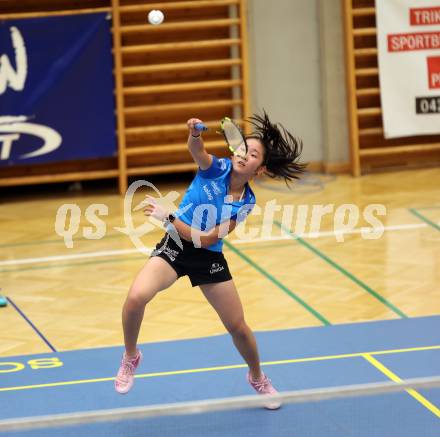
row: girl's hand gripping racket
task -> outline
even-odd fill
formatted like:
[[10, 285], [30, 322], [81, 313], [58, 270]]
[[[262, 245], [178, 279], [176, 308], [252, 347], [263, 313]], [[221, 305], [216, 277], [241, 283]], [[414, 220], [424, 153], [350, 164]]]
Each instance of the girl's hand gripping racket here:
[[207, 131], [208, 129], [208, 127], [202, 123], [197, 123], [193, 126], [199, 131]]

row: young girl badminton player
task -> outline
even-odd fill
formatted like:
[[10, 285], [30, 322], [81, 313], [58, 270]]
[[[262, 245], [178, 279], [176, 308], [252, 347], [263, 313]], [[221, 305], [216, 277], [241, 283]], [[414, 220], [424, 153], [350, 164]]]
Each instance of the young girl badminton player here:
[[[125, 346], [125, 351], [115, 382], [115, 390], [120, 393], [127, 393], [133, 385], [135, 371], [142, 358], [142, 353], [137, 348], [137, 340], [146, 305], [158, 292], [171, 286], [179, 277], [188, 275], [192, 286], [198, 286], [217, 313], [231, 336], [236, 347], [249, 367], [246, 379], [259, 394], [277, 394], [268, 377], [261, 370], [256, 342], [253, 334], [245, 321], [241, 302], [222, 250], [222, 239], [236, 227], [237, 223], [245, 219], [255, 203], [255, 197], [248, 183], [253, 177], [264, 173], [272, 177], [281, 177], [288, 181], [298, 177], [304, 170], [304, 165], [298, 162], [302, 149], [302, 144], [280, 125], [272, 124], [264, 111], [263, 116], [255, 115], [249, 119], [255, 128], [253, 134], [244, 138], [247, 148], [245, 156], [234, 155], [231, 159], [220, 159], [207, 153], [204, 148], [201, 133], [196, 127], [201, 120], [192, 118], [188, 121], [189, 133], [188, 148], [199, 169], [187, 191], [176, 213], [172, 214], [150, 197], [144, 213], [162, 221], [172, 238], [167, 233], [135, 279], [130, 289], [123, 308], [122, 316]], [[269, 409], [277, 409], [281, 405], [274, 401], [265, 406]]]

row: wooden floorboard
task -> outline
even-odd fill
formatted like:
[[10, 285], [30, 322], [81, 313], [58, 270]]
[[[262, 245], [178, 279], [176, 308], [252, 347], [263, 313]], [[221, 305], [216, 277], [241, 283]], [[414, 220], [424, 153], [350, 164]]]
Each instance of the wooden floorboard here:
[[[399, 318], [398, 314], [380, 300], [374, 293], [409, 317], [440, 314], [440, 263], [440, 232], [410, 212], [413, 207], [433, 223], [440, 223], [440, 172], [437, 168], [362, 176], [357, 179], [342, 175], [324, 184], [319, 191], [307, 193], [303, 190], [285, 191], [282, 184], [271, 185], [275, 191], [253, 184], [259, 207], [274, 199], [281, 205], [307, 206], [334, 204], [336, 208], [344, 204], [358, 205], [361, 213], [357, 227], [368, 226], [362, 213], [369, 204], [384, 204], [388, 215], [379, 218], [386, 226], [398, 228], [385, 231], [380, 239], [367, 240], [358, 233], [345, 235], [343, 243], [328, 234], [314, 238], [305, 237], [308, 247], [295, 240], [269, 241], [240, 244], [235, 233], [227, 238], [243, 256], [227, 247], [225, 253], [243, 302], [248, 323], [255, 330], [287, 329], [323, 325], [321, 321], [292, 296], [299, 298], [333, 324]], [[94, 192], [83, 195], [76, 193], [46, 197], [36, 193], [33, 198], [16, 196], [0, 205], [0, 270], [2, 294], [9, 296], [59, 351], [122, 344], [121, 310], [129, 285], [147, 258], [138, 253], [96, 256], [97, 252], [134, 249], [130, 239], [112, 228], [124, 226], [122, 199], [116, 194]], [[184, 277], [168, 290], [161, 293], [148, 305], [139, 341], [148, 342], [224, 334], [224, 328], [198, 288], [191, 288], [188, 280]], [[106, 237], [99, 240], [87, 240], [77, 233], [72, 249], [67, 249], [53, 227], [57, 211], [63, 203], [76, 203], [82, 211], [81, 227], [91, 225], [84, 218], [86, 207], [98, 202], [108, 206], [109, 216], [102, 217], [107, 227]], [[50, 352], [49, 348], [11, 305], [0, 309], [0, 356]], [[334, 229], [335, 214], [323, 216], [319, 231], [331, 233]], [[176, 189], [181, 195], [187, 185], [164, 183], [159, 186], [163, 193]], [[144, 244], [152, 246], [161, 238], [161, 232], [157, 230], [143, 237]], [[81, 254], [88, 257], [41, 262], [40, 258], [55, 256], [65, 257]], [[263, 216], [250, 216], [246, 229], [261, 224]], [[140, 213], [134, 218], [137, 225], [143, 223], [144, 217]], [[280, 229], [274, 226], [273, 235], [281, 235]], [[359, 282], [375, 293], [367, 292]], [[255, 264], [267, 274], [257, 270]]]

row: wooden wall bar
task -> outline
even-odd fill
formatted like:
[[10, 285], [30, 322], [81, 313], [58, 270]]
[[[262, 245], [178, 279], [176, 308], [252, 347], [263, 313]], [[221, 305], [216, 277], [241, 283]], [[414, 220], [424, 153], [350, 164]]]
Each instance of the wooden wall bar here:
[[[204, 135], [206, 148], [221, 155], [226, 153], [223, 141], [215, 131], [221, 118], [238, 113], [243, 117], [249, 116], [249, 104], [247, 70], [246, 0], [141, 1], [137, 0], [23, 0], [19, 2], [7, 0], [1, 4], [0, 18], [36, 17], [57, 14], [70, 14], [103, 11], [111, 11], [113, 19], [113, 46], [118, 139], [118, 158], [83, 162], [60, 163], [56, 166], [17, 166], [0, 173], [0, 186], [110, 177], [118, 177], [120, 193], [126, 192], [127, 176], [141, 176], [151, 174], [190, 171], [195, 169], [186, 147], [187, 132], [186, 120], [193, 115], [204, 120], [211, 129]], [[146, 14], [153, 9], [161, 9], [165, 15], [165, 22], [159, 26], [149, 25]]]

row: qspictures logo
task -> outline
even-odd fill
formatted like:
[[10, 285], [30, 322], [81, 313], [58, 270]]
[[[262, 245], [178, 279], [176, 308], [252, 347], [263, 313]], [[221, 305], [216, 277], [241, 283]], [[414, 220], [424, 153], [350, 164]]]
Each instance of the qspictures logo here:
[[[123, 208], [123, 214], [124, 226], [118, 227], [113, 227], [113, 229], [127, 236], [138, 251], [145, 254], [151, 254], [154, 250], [160, 251], [165, 248], [169, 238], [172, 238], [181, 249], [183, 249], [181, 239], [175, 230], [170, 229], [162, 246], [157, 249], [145, 245], [142, 240], [143, 236], [156, 229], [162, 229], [161, 223], [153, 218], [149, 218], [141, 224], [136, 227], [133, 217], [133, 213], [139, 214], [143, 207], [145, 207], [145, 201], [140, 202], [135, 206], [133, 206], [134, 196], [139, 189], [150, 189], [155, 192], [156, 198], [169, 205], [176, 207], [174, 203], [179, 196], [178, 192], [172, 191], [163, 196], [161, 192], [156, 188], [154, 184], [144, 180], [139, 180], [132, 183], [129, 187], [124, 197]], [[70, 249], [74, 247], [74, 241], [73, 237], [80, 232], [80, 224], [82, 216], [82, 210], [77, 204], [67, 203], [62, 205], [58, 208], [55, 220], [55, 233], [64, 239], [65, 246]], [[107, 226], [105, 222], [101, 217], [109, 215], [109, 206], [101, 203], [102, 204], [92, 204], [87, 207], [84, 214], [85, 218], [93, 226], [83, 226], [82, 233], [83, 238], [93, 240], [98, 240], [104, 238], [107, 233]], [[183, 214], [192, 205], [188, 205], [181, 210]]]
[[[224, 221], [235, 219], [238, 223], [234, 232], [241, 241], [278, 240], [290, 234], [301, 236], [308, 231], [310, 238], [319, 234], [324, 220], [333, 224], [333, 235], [337, 242], [344, 242], [347, 235], [358, 231], [363, 239], [379, 239], [384, 233], [384, 226], [380, 219], [386, 215], [386, 207], [381, 204], [370, 204], [361, 209], [357, 205], [351, 204], [302, 205], [278, 204], [276, 199], [269, 200], [264, 205], [244, 204], [233, 218], [230, 205], [223, 205], [222, 211], [218, 211], [212, 203], [197, 205], [189, 204], [179, 210], [175, 203], [179, 197], [179, 192], [171, 191], [164, 195], [151, 182], [140, 180], [131, 184], [124, 198], [123, 226], [114, 226], [114, 230], [127, 236], [138, 251], [145, 254], [151, 254], [154, 250], [163, 251], [170, 237], [183, 250], [182, 240], [174, 226], [168, 226], [164, 244], [158, 249], [146, 245], [141, 239], [155, 229], [165, 232], [162, 223], [149, 216], [142, 224], [135, 225], [134, 215], [139, 219], [142, 210], [146, 205], [145, 200], [134, 206], [134, 197], [137, 191], [146, 189], [154, 191], [156, 200], [167, 204], [177, 217], [192, 215], [191, 231], [192, 241], [195, 247], [201, 247], [201, 234], [209, 232], [200, 230], [201, 217], [205, 216], [208, 230], [215, 226], [218, 216]], [[82, 226], [82, 237], [91, 240], [98, 240], [106, 236], [108, 229], [103, 217], [109, 216], [110, 212], [108, 205], [102, 204], [90, 204], [83, 212], [78, 204], [66, 203], [58, 208], [54, 223], [55, 233], [64, 239], [66, 248], [72, 249], [75, 244], [74, 239], [81, 231], [80, 223], [83, 216], [90, 225]], [[213, 272], [220, 267], [212, 266]], [[177, 255], [169, 252], [170, 257]], [[244, 220], [249, 216], [253, 220]], [[360, 222], [365, 225], [358, 228]]]

